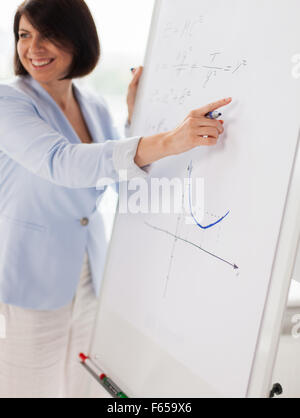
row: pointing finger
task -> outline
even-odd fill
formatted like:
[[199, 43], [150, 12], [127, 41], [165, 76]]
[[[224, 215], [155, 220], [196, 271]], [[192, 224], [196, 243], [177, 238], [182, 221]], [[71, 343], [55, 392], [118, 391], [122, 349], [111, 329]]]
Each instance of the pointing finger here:
[[196, 117], [199, 117], [204, 116], [208, 113], [218, 109], [231, 103], [232, 102], [232, 98], [226, 98], [212, 103], [200, 108], [193, 112]]

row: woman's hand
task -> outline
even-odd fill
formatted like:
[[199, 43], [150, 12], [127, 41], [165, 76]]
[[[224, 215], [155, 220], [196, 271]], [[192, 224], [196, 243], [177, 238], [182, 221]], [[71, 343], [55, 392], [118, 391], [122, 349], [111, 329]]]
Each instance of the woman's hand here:
[[191, 111], [180, 126], [171, 131], [149, 137], [142, 138], [139, 144], [135, 158], [135, 162], [140, 168], [166, 157], [186, 152], [198, 146], [211, 146], [216, 145], [219, 137], [224, 131], [223, 121], [214, 120], [205, 116], [206, 114], [229, 104], [232, 100], [230, 97], [210, 104], [196, 110]]
[[131, 123], [133, 114], [136, 97], [138, 87], [140, 79], [141, 76], [143, 71], [143, 67], [141, 66], [136, 69], [133, 70], [133, 78], [129, 86], [128, 91], [127, 97], [128, 113], [128, 122]]
[[199, 146], [211, 146], [216, 145], [219, 137], [224, 132], [223, 121], [211, 119], [205, 116], [207, 113], [211, 112], [231, 103], [232, 99], [228, 98], [210, 104], [196, 110], [191, 111], [180, 126], [169, 133], [168, 146], [170, 154], [171, 155], [179, 154], [188, 151], [193, 148]]

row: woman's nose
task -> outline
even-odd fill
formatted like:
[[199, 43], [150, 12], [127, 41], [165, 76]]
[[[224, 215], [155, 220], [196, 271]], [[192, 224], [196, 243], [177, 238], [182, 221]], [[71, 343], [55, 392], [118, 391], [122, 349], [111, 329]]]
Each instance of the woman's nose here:
[[30, 48], [31, 52], [41, 51], [45, 49], [44, 48], [43, 39], [40, 37], [35, 37], [37, 38], [32, 38], [31, 45], [30, 43]]

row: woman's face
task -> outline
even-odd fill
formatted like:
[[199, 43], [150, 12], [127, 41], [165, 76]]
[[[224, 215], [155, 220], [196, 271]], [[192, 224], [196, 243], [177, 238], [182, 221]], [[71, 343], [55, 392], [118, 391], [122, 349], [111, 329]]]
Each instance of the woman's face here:
[[27, 71], [33, 78], [41, 83], [47, 84], [58, 80], [67, 75], [69, 69], [73, 59], [73, 55], [58, 47], [47, 39], [43, 38], [41, 34], [33, 27], [24, 15], [20, 18], [19, 31], [19, 39], [17, 47], [18, 52], [21, 63]]

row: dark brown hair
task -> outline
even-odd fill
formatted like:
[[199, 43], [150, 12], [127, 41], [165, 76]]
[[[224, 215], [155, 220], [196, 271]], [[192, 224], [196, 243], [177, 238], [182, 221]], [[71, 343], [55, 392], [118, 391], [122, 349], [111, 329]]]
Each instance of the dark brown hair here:
[[79, 78], [90, 74], [96, 66], [100, 58], [100, 43], [95, 23], [89, 9], [84, 0], [26, 0], [17, 9], [14, 20], [15, 49], [14, 62], [14, 69], [15, 75], [28, 75], [27, 71], [23, 66], [20, 60], [17, 49], [17, 45], [19, 38], [19, 25], [22, 14], [27, 18], [32, 26], [43, 36], [48, 39], [57, 46], [63, 48], [72, 53], [74, 57], [69, 72], [63, 79]]

